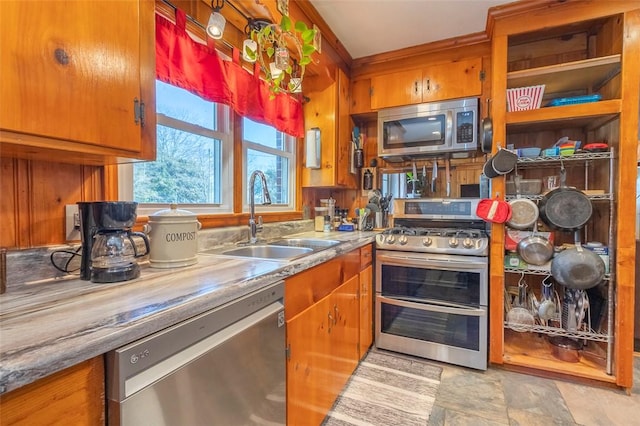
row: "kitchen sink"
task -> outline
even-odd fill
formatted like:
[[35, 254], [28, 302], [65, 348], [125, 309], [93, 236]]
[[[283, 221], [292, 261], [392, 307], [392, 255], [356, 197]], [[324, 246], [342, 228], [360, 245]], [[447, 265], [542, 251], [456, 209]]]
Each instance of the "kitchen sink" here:
[[340, 243], [340, 241], [335, 240], [331, 240], [311, 238], [286, 238], [284, 239], [280, 239], [269, 243], [269, 245], [283, 246], [292, 247], [300, 247], [309, 248], [314, 251], [318, 251], [327, 248], [331, 247]]
[[200, 252], [200, 254], [207, 254], [254, 258], [259, 259], [282, 261], [288, 261], [340, 244], [341, 241], [315, 238], [283, 238], [271, 242], [254, 245], [248, 245], [234, 248], [223, 251], [217, 248]]
[[314, 249], [307, 247], [288, 246], [274, 245], [252, 245], [224, 251], [221, 255], [248, 257], [267, 259], [276, 259], [289, 260], [311, 253]]

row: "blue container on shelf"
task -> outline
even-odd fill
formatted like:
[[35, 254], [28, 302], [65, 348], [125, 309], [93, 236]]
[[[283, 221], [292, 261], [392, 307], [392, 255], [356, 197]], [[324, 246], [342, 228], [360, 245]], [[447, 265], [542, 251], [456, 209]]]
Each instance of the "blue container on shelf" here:
[[584, 95], [580, 96], [559, 98], [553, 99], [549, 102], [547, 106], [560, 106], [578, 104], [594, 102], [600, 101], [603, 97], [599, 94], [592, 94], [590, 95]]

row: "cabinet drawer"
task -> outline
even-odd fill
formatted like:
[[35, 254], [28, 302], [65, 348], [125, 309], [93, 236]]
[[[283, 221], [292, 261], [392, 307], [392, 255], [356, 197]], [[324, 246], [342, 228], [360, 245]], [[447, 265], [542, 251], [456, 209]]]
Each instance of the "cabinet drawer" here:
[[372, 264], [373, 256], [373, 250], [372, 245], [368, 245], [363, 247], [360, 249], [360, 264], [361, 270]]

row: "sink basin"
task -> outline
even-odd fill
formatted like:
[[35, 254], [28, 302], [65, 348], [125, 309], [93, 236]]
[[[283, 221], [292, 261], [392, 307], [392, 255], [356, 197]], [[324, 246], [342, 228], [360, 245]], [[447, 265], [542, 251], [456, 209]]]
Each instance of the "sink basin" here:
[[231, 256], [236, 256], [269, 259], [284, 259], [289, 260], [309, 253], [313, 251], [313, 249], [308, 247], [284, 246], [280, 245], [253, 245], [232, 249], [221, 253], [221, 254]]
[[281, 246], [294, 247], [298, 247], [309, 248], [315, 251], [331, 247], [340, 243], [341, 242], [336, 240], [332, 240], [309, 238], [286, 238], [284, 239], [279, 239], [268, 244], [270, 245]]

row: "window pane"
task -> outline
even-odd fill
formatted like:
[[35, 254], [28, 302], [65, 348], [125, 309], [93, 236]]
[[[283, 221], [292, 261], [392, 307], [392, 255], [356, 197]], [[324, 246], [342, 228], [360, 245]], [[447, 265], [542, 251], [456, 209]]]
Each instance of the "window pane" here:
[[[267, 184], [271, 198], [273, 204], [288, 204], [290, 195], [289, 192], [289, 161], [287, 158], [250, 149], [247, 150], [247, 167], [248, 173], [246, 177], [247, 187], [247, 194], [249, 194], [249, 179], [253, 170], [260, 170], [264, 172], [267, 180]], [[254, 190], [254, 197], [257, 204], [262, 202], [262, 191], [260, 183], [256, 183]]]
[[217, 126], [215, 120], [215, 103], [207, 101], [183, 89], [156, 80], [157, 100], [156, 108], [158, 113], [186, 122], [199, 125], [207, 129], [216, 130]]
[[255, 122], [247, 118], [243, 118], [243, 134], [244, 140], [252, 142], [276, 149], [286, 151], [285, 140], [285, 135], [271, 126]]
[[157, 125], [157, 158], [156, 162], [136, 163], [134, 167], [134, 199], [141, 203], [165, 203], [172, 202], [184, 204], [188, 203], [217, 204], [221, 203], [221, 169], [215, 165], [221, 165], [221, 141], [201, 136], [164, 126]]

